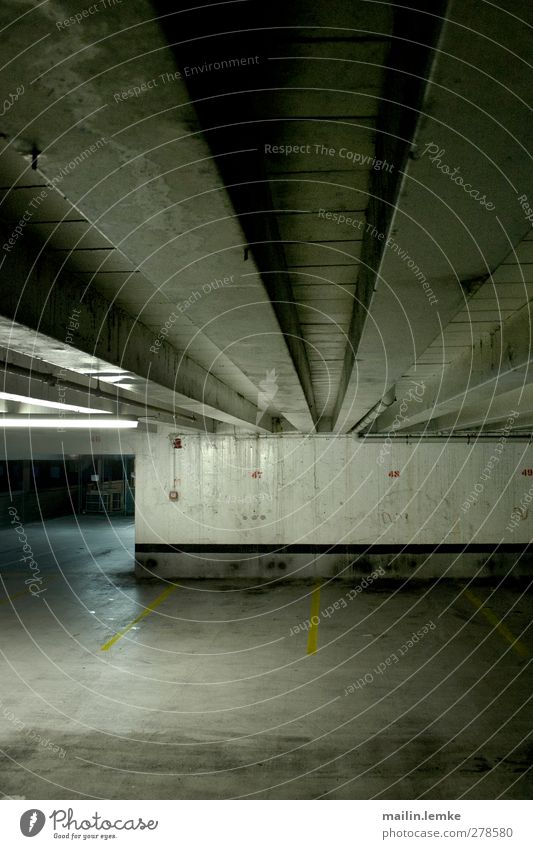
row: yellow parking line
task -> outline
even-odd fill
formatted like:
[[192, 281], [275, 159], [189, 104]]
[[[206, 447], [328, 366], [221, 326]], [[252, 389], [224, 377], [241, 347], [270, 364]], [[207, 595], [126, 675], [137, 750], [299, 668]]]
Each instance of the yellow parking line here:
[[[4, 599], [0, 600], [0, 605], [8, 604], [14, 599], [21, 597], [25, 595], [30, 594], [30, 590], [28, 586], [26, 589], [18, 592], [11, 595], [10, 596], [8, 592], [8, 597]], [[53, 575], [46, 578], [46, 583], [52, 581], [58, 577], [57, 575]]]
[[310, 628], [308, 633], [307, 654], [311, 654], [317, 652], [318, 642], [318, 633], [320, 602], [320, 583], [318, 583], [313, 591], [311, 598]]
[[8, 595], [8, 598], [0, 600], [0, 605], [3, 605], [11, 603], [11, 601], [15, 599], [25, 595], [29, 593], [29, 588], [28, 588], [24, 590], [13, 594], [12, 595]]
[[107, 651], [133, 627], [137, 623], [154, 611], [173, 591], [177, 589], [177, 585], [170, 585], [149, 605], [145, 607], [142, 613], [129, 623], [125, 628], [118, 632], [107, 642], [101, 647], [101, 651]]
[[483, 615], [487, 621], [491, 624], [504, 640], [506, 640], [521, 657], [528, 657], [530, 653], [528, 647], [516, 637], [510, 630], [496, 615], [492, 610], [469, 589], [463, 587], [464, 594], [469, 600]]

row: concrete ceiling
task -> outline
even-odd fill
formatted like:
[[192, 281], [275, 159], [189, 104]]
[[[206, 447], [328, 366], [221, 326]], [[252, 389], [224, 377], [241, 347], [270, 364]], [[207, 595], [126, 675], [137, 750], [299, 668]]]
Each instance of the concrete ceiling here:
[[[359, 2], [223, 3], [184, 10], [164, 1], [108, 4], [89, 14], [81, 2], [24, 7], [16, 0], [5, 0], [0, 9], [0, 24], [9, 35], [0, 74], [4, 91], [22, 91], [0, 120], [0, 214], [2, 233], [0, 328], [6, 392], [53, 400], [45, 375], [67, 374], [71, 404], [98, 398], [103, 410], [144, 408], [198, 429], [236, 428], [257, 432], [281, 429], [388, 432], [413, 381], [424, 381], [424, 398], [406, 413], [397, 431], [434, 433], [500, 427], [512, 402], [524, 405], [515, 428], [533, 426], [529, 388], [529, 306], [533, 264], [531, 224], [518, 197], [533, 199], [533, 172], [528, 149], [530, 70], [526, 63], [531, 12], [516, 0], [494, 5], [466, 0], [409, 4]], [[493, 207], [487, 208], [449, 178], [454, 169]], [[80, 324], [68, 335], [72, 310], [78, 310]]]

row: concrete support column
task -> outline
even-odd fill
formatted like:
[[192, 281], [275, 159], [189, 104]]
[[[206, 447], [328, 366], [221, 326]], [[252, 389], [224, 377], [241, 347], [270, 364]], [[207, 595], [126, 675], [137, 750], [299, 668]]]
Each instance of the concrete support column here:
[[136, 463], [136, 546], [137, 574], [167, 577], [241, 577], [265, 580], [319, 576], [367, 576], [381, 569], [380, 575], [402, 579], [479, 574], [489, 577], [499, 570], [527, 570], [530, 557], [523, 554], [532, 535], [529, 505], [533, 503], [533, 447], [505, 439], [473, 445], [461, 442], [408, 445], [388, 441], [368, 443], [351, 437], [283, 435], [256, 438], [220, 436], [175, 438], [175, 434], [160, 434], [139, 450]]

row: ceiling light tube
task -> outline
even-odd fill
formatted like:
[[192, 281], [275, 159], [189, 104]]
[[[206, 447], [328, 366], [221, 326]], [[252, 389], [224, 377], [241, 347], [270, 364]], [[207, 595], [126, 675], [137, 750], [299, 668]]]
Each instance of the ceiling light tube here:
[[0, 416], [0, 428], [19, 429], [24, 428], [55, 429], [55, 428], [64, 430], [69, 429], [133, 429], [138, 427], [138, 421], [130, 419], [106, 418], [94, 418], [90, 417], [80, 418], [75, 418], [63, 416], [54, 417], [42, 416]]
[[77, 405], [36, 398], [8, 392], [0, 391], [0, 400], [4, 400], [13, 401], [31, 406], [38, 406], [78, 413], [84, 413], [88, 414], [95, 413], [99, 415], [106, 415], [109, 411]]

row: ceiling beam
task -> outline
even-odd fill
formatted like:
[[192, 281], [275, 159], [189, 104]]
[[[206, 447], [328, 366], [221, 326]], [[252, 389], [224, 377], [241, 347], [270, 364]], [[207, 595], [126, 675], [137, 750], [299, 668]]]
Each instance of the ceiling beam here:
[[[5, 252], [0, 269], [0, 283], [3, 295], [0, 312], [5, 347], [82, 373], [84, 363], [89, 368], [95, 365], [118, 367], [141, 379], [139, 390], [147, 389], [144, 381], [171, 391], [176, 404], [185, 409], [257, 432], [269, 430], [267, 418], [259, 428], [256, 424], [258, 410], [256, 406], [164, 340], [153, 354], [155, 333], [133, 317], [104, 298], [92, 287], [83, 288], [72, 274], [62, 272], [59, 276], [55, 265], [26, 238], [15, 244], [9, 252]], [[9, 244], [10, 232], [5, 226], [0, 226], [1, 243]]]
[[[480, 406], [469, 404], [452, 413], [432, 418], [424, 424], [424, 430], [432, 434], [436, 432], [474, 430], [497, 430], [499, 425], [508, 421], [513, 425], [513, 429], [522, 429], [529, 426], [529, 422], [533, 414], [533, 385], [529, 384], [523, 387], [506, 392], [491, 399], [490, 403]], [[414, 425], [413, 430], [420, 431], [420, 425]], [[511, 413], [519, 412], [518, 418], [513, 415], [511, 423]], [[401, 433], [409, 433], [410, 429], [406, 427]]]
[[[178, 68], [216, 66], [223, 57], [250, 57], [244, 76], [242, 69], [217, 74], [203, 73], [189, 74], [185, 80], [200, 123], [248, 243], [244, 253], [253, 257], [270, 300], [282, 335], [280, 341], [288, 350], [309, 410], [311, 430], [318, 417], [309, 360], [277, 224], [274, 205], [262, 155], [265, 139], [269, 141], [272, 128], [268, 114], [258, 113], [254, 102], [258, 93], [272, 86], [272, 65], [264, 61], [264, 56], [286, 36], [280, 28], [285, 16], [291, 12], [290, 4], [263, 4], [246, 3], [211, 5], [207, 16], [204, 8], [188, 10], [186, 15], [172, 15], [175, 5], [164, 0], [154, 3], [163, 18], [162, 25], [173, 51]], [[295, 23], [287, 18], [284, 23]]]
[[415, 403], [413, 397], [399, 416], [402, 401], [398, 400], [376, 420], [373, 430], [384, 432], [393, 427], [398, 430], [405, 430], [428, 420], [447, 416], [460, 409], [463, 404], [468, 404], [469, 408], [477, 404], [484, 404], [488, 410], [492, 397], [528, 386], [533, 380], [531, 337], [532, 318], [530, 304], [526, 304], [522, 309], [508, 319], [494, 332], [485, 334], [476, 341], [472, 348], [448, 365], [441, 374], [423, 384], [423, 388], [418, 391], [419, 400]]
[[0, 352], [0, 392], [21, 396], [21, 401], [8, 400], [0, 398], [0, 406], [5, 405], [7, 410], [11, 404], [45, 407], [49, 403], [91, 408], [116, 415], [131, 415], [143, 418], [152, 418], [170, 423], [175, 422], [181, 428], [194, 431], [214, 432], [214, 424], [213, 420], [187, 412], [171, 405], [165, 407], [150, 403], [148, 399], [142, 400], [111, 384], [73, 372], [64, 371], [59, 374], [57, 369], [50, 366], [44, 371], [42, 363], [29, 360], [25, 367], [9, 361], [7, 355]]
[[376, 159], [397, 164], [393, 170], [372, 170], [366, 216], [367, 226], [364, 232], [359, 271], [340, 384], [333, 415], [333, 430], [343, 429], [346, 403], [350, 403], [347, 393], [354, 377], [357, 353], [368, 317], [395, 211], [403, 180], [403, 175], [416, 130], [429, 78], [434, 49], [439, 37], [447, 4], [444, 0], [438, 0], [432, 5], [432, 15], [420, 14], [427, 10], [424, 0], [418, 0], [407, 9], [403, 6], [395, 11], [393, 38], [382, 100], [376, 128]]

